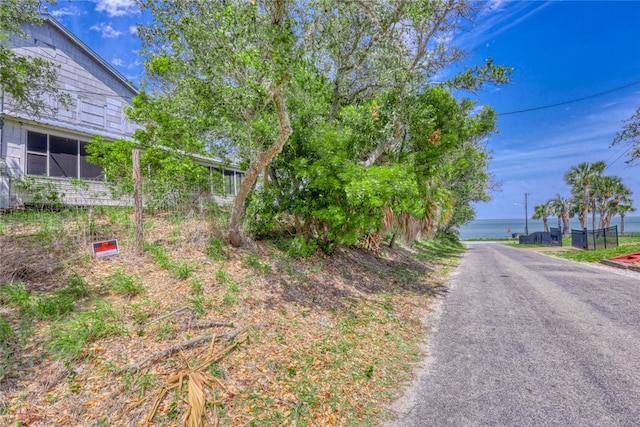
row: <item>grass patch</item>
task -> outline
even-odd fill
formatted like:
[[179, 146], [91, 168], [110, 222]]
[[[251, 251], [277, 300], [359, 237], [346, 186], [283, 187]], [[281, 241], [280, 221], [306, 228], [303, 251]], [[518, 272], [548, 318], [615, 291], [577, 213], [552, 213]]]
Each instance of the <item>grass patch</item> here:
[[206, 249], [206, 253], [208, 257], [215, 261], [223, 261], [229, 258], [228, 248], [227, 248], [225, 243], [222, 239], [215, 237], [211, 237], [209, 240], [209, 244]]
[[246, 265], [252, 268], [262, 274], [270, 273], [272, 270], [272, 266], [269, 264], [261, 260], [259, 256], [256, 253], [252, 252], [245, 257], [245, 261]]
[[143, 294], [145, 290], [144, 286], [139, 278], [130, 276], [125, 273], [120, 269], [116, 269], [113, 274], [106, 277], [103, 281], [103, 286], [105, 287], [115, 294], [125, 296], [131, 297]]
[[41, 319], [60, 317], [74, 310], [76, 301], [90, 295], [87, 283], [79, 275], [75, 274], [68, 281], [67, 286], [50, 293], [32, 293], [27, 290], [24, 283], [18, 282], [7, 284], [0, 288], [0, 298], [4, 303], [17, 309], [21, 317]]
[[594, 250], [581, 250], [579, 249], [567, 251], [549, 252], [549, 254], [559, 257], [581, 262], [598, 262], [602, 260], [633, 253], [640, 252], [640, 239], [636, 238], [636, 243], [625, 243], [623, 246], [621, 241], [619, 247], [613, 248]]
[[160, 267], [167, 270], [173, 271], [177, 279], [186, 279], [191, 275], [193, 268], [190, 264], [177, 262], [171, 259], [166, 248], [153, 244], [145, 244], [145, 251], [149, 252]]
[[95, 308], [75, 314], [69, 318], [55, 323], [51, 326], [50, 337], [45, 346], [59, 359], [70, 361], [83, 357], [86, 345], [102, 338], [125, 333], [126, 329], [120, 320], [118, 313], [108, 303], [100, 302]]
[[459, 258], [465, 250], [465, 246], [457, 240], [451, 239], [435, 239], [431, 240], [421, 240], [415, 242], [414, 246], [418, 251], [417, 257], [422, 261], [426, 261], [441, 264], [446, 263], [450, 260]]

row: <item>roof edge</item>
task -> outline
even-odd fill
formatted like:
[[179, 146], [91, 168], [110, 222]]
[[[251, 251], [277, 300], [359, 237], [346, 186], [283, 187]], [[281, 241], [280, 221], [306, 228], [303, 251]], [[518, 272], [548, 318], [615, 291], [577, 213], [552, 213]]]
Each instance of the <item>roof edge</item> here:
[[107, 62], [76, 35], [68, 29], [60, 22], [48, 13], [42, 13], [41, 15], [45, 21], [50, 23], [67, 37], [82, 50], [84, 51], [94, 60], [108, 72], [111, 74], [130, 90], [134, 95], [139, 93], [139, 89], [132, 85], [120, 72]]

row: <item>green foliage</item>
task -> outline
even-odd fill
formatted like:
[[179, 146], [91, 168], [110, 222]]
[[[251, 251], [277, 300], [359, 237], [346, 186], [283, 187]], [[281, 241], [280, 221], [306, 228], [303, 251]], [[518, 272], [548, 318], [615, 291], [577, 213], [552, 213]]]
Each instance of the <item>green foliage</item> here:
[[87, 145], [88, 160], [103, 167], [106, 182], [109, 186], [114, 197], [119, 197], [124, 194], [132, 194], [134, 185], [132, 174], [132, 149], [137, 148], [144, 148], [140, 156], [141, 172], [143, 180], [143, 191], [146, 197], [144, 205], [148, 208], [153, 208], [170, 206], [177, 207], [184, 205], [190, 205], [201, 196], [208, 193], [213, 188], [221, 191], [222, 185], [222, 176], [214, 175], [210, 176], [207, 168], [196, 163], [194, 158], [183, 151], [184, 147], [171, 149], [166, 146], [149, 146], [137, 144], [130, 140], [119, 140], [106, 142], [99, 135]]
[[135, 278], [128, 275], [120, 269], [117, 269], [103, 280], [103, 286], [109, 289], [116, 294], [131, 297], [143, 294], [145, 291], [144, 285], [140, 282], [139, 278]]
[[5, 304], [15, 307], [24, 313], [29, 310], [32, 304], [30, 292], [26, 288], [25, 284], [20, 282], [15, 282], [6, 284], [0, 287], [0, 297]]
[[15, 333], [13, 329], [7, 320], [2, 316], [0, 316], [0, 343], [5, 343], [12, 339], [15, 335]]
[[25, 284], [18, 282], [5, 285], [0, 288], [0, 299], [8, 305], [17, 308], [22, 316], [28, 318], [33, 317], [39, 319], [58, 317], [68, 314], [74, 310], [76, 301], [86, 297], [90, 294], [87, 283], [79, 275], [74, 274], [69, 280], [66, 286], [51, 293], [47, 293], [33, 294], [27, 290]]
[[640, 159], [640, 108], [638, 108], [632, 116], [625, 120], [625, 124], [622, 128], [616, 135], [611, 145], [622, 144], [627, 144], [629, 147], [629, 158], [627, 163], [632, 163], [636, 160]]
[[228, 254], [225, 243], [222, 239], [215, 237], [211, 237], [209, 240], [209, 244], [206, 249], [206, 254], [213, 260], [218, 261], [222, 261], [228, 258]]
[[190, 290], [190, 296], [188, 300], [197, 315], [201, 315], [205, 314], [208, 303], [205, 297], [203, 290], [203, 284], [198, 278], [194, 278], [189, 282]]
[[268, 273], [272, 271], [272, 266], [264, 261], [255, 253], [251, 251], [245, 258], [245, 263], [249, 266], [261, 273], [264, 274]]
[[[356, 243], [363, 237], [389, 227], [401, 228], [401, 219], [411, 218], [416, 228], [424, 228], [428, 234], [439, 228], [461, 224], [473, 218], [472, 202], [487, 200], [490, 179], [486, 171], [489, 155], [479, 141], [495, 129], [496, 115], [489, 107], [476, 112], [472, 100], [456, 100], [449, 89], [432, 83], [433, 77], [461, 56], [457, 50], [439, 42], [439, 37], [452, 35], [471, 14], [465, 1], [444, 9], [439, 2], [392, 2], [372, 9], [364, 2], [277, 2], [264, 7], [257, 2], [203, 2], [144, 0], [140, 7], [154, 19], [141, 29], [149, 89], [155, 92], [139, 94], [127, 115], [142, 127], [135, 134], [136, 143], [145, 150], [142, 169], [155, 171], [147, 179], [150, 190], [176, 196], [185, 182], [197, 187], [201, 171], [189, 164], [190, 154], [235, 158], [251, 167], [243, 188], [251, 187], [268, 162], [269, 185], [253, 194], [247, 207], [247, 229], [255, 238], [275, 238], [293, 233], [330, 251], [335, 245]], [[485, 83], [499, 84], [508, 81], [510, 70], [488, 59], [484, 65], [473, 67], [449, 81], [449, 87], [477, 90]], [[113, 154], [102, 155], [107, 173], [121, 170], [123, 183], [131, 174], [120, 167], [129, 164], [130, 145]], [[244, 210], [244, 193], [239, 194], [230, 222], [230, 238], [239, 229], [238, 217]], [[382, 223], [389, 211], [395, 215], [395, 225]], [[103, 144], [100, 150], [118, 149], [118, 144]]]
[[149, 244], [145, 244], [144, 250], [150, 253], [156, 261], [161, 268], [166, 269], [170, 269], [172, 264], [171, 259], [165, 248], [161, 246], [157, 245]]
[[105, 303], [101, 303], [93, 309], [78, 313], [67, 319], [56, 322], [52, 327], [50, 333], [50, 337], [47, 343], [47, 348], [54, 353], [57, 358], [71, 361], [80, 358], [84, 353], [85, 346], [102, 338], [125, 333], [126, 331], [119, 318], [118, 314], [112, 307]]
[[62, 206], [65, 194], [60, 192], [52, 180], [44, 177], [41, 178], [29, 176], [24, 176], [13, 181], [12, 184], [16, 190], [27, 197], [30, 203], [40, 209], [49, 208], [58, 208]]
[[[20, 25], [24, 23], [30, 23], [36, 25], [42, 24], [43, 19], [39, 11], [42, 2], [38, 0], [3, 0], [0, 4], [0, 85], [5, 93], [11, 95], [14, 109], [26, 111], [36, 116], [56, 111], [47, 98], [60, 102], [65, 107], [70, 101], [70, 96], [59, 88], [56, 83], [59, 66], [42, 58], [36, 58], [23, 55], [14, 52], [6, 41], [8, 36], [25, 37]], [[49, 3], [56, 4], [55, 0]]]
[[284, 251], [293, 258], [303, 258], [315, 254], [318, 247], [317, 241], [314, 239], [309, 239], [308, 241], [301, 235], [296, 235], [288, 239], [280, 239], [276, 242], [279, 249]]

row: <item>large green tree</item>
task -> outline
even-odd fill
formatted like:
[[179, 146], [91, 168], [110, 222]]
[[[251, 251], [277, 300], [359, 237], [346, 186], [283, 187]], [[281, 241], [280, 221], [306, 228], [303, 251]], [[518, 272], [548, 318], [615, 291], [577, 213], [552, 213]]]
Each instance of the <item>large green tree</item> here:
[[[424, 200], [431, 204], [439, 222], [450, 216], [454, 200], [466, 208], [469, 200], [485, 199], [486, 154], [477, 141], [494, 126], [495, 114], [486, 108], [477, 120], [469, 114], [471, 103], [465, 101], [451, 121], [459, 120], [456, 132], [418, 121], [438, 118], [431, 110], [421, 113], [416, 105], [426, 105], [426, 97], [439, 95], [430, 89], [434, 75], [461, 58], [461, 52], [443, 42], [474, 14], [472, 3], [462, 0], [372, 0], [365, 2], [341, 0], [301, 0], [198, 2], [183, 0], [143, 0], [140, 5], [154, 17], [152, 24], [139, 28], [145, 49], [148, 80], [145, 89], [153, 94], [140, 96], [131, 116], [146, 128], [137, 135], [147, 146], [158, 145], [184, 153], [217, 154], [219, 150], [245, 162], [249, 169], [234, 204], [229, 227], [229, 241], [236, 246], [243, 243], [240, 227], [247, 198], [260, 173], [268, 171], [284, 195], [287, 190], [299, 196], [319, 174], [326, 174], [311, 187], [324, 196], [336, 191], [355, 204], [364, 193], [352, 185], [359, 179], [368, 192], [387, 193], [375, 185], [391, 182], [388, 168], [398, 174], [398, 182], [408, 183], [398, 194], [410, 198], [415, 184]], [[489, 62], [469, 69], [445, 83], [449, 87], [476, 89], [487, 81], [499, 83], [507, 80], [509, 70]], [[428, 217], [423, 207], [408, 207], [397, 197], [368, 206], [376, 219], [393, 206], [414, 211], [412, 217]], [[273, 160], [294, 138], [296, 142], [290, 164], [280, 170]], [[467, 186], [455, 168], [474, 170], [479, 186]], [[417, 148], [421, 139], [423, 145], [431, 141], [442, 145], [428, 156]], [[339, 215], [316, 206], [321, 215], [329, 216], [333, 225], [340, 222]], [[313, 205], [297, 205], [294, 209], [310, 210]], [[180, 120], [187, 125], [173, 126]], [[360, 233], [370, 229], [362, 225]]]
[[22, 29], [23, 24], [41, 25], [43, 19], [39, 11], [42, 3], [40, 0], [1, 0], [0, 5], [0, 89], [2, 98], [6, 95], [9, 99], [4, 101], [14, 109], [38, 116], [51, 110], [50, 103], [45, 102], [47, 97], [58, 100], [64, 105], [68, 100], [68, 95], [59, 89], [56, 83], [57, 77], [57, 67], [45, 59], [20, 55], [13, 50], [9, 41], [9, 37], [25, 37], [26, 35]]

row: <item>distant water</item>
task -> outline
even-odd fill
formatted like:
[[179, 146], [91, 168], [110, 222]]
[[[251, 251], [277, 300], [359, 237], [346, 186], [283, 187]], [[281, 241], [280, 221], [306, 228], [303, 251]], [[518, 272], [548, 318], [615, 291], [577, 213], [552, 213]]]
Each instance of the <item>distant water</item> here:
[[[514, 234], [525, 234], [525, 218], [520, 219], [499, 219], [477, 220], [472, 222], [467, 225], [460, 228], [460, 236], [461, 240], [478, 239], [505, 238], [511, 237]], [[625, 234], [631, 233], [636, 234], [640, 234], [640, 217], [636, 216], [633, 217], [625, 216]], [[528, 219], [528, 228], [529, 234], [538, 231], [544, 231], [544, 226], [542, 220], [534, 220]], [[581, 229], [578, 218], [572, 218], [570, 221], [570, 227], [574, 229]], [[548, 224], [549, 227], [557, 227], [557, 217], [549, 217]], [[612, 220], [611, 226], [617, 225], [620, 234], [620, 216], [615, 216]], [[591, 218], [589, 221], [589, 229], [591, 229]]]

